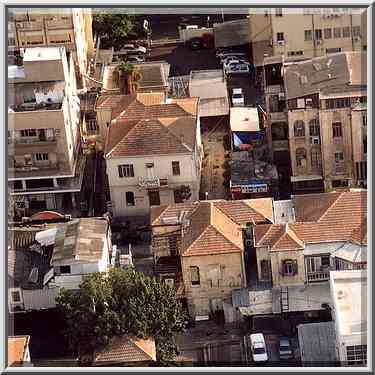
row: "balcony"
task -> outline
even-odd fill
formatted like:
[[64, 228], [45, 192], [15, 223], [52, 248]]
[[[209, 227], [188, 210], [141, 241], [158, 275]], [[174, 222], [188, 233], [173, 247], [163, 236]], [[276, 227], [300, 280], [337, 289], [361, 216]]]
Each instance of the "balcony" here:
[[55, 137], [46, 139], [47, 138], [36, 137], [34, 138], [20, 138], [16, 139], [12, 138], [8, 138], [8, 144], [12, 144], [23, 147], [21, 146], [40, 145], [48, 145], [55, 144], [57, 141]]
[[150, 177], [140, 177], [138, 183], [139, 187], [144, 189], [148, 189], [163, 188], [168, 187], [168, 178]]
[[45, 103], [28, 102], [16, 106], [12, 104], [9, 108], [8, 112], [23, 112], [34, 111], [53, 110], [57, 110], [61, 109], [62, 105], [62, 103], [53, 103], [49, 104]]
[[308, 272], [307, 275], [307, 281], [310, 282], [316, 282], [325, 281], [329, 280], [330, 274], [330, 273], [329, 269], [325, 269], [327, 270], [316, 272]]
[[43, 30], [43, 26], [42, 22], [38, 21], [27, 21], [23, 22], [16, 22], [16, 26], [17, 30], [24, 31], [36, 31]]
[[60, 19], [62, 20], [50, 20], [46, 21], [46, 28], [49, 29], [72, 29], [73, 27], [73, 23], [71, 19], [64, 20]]

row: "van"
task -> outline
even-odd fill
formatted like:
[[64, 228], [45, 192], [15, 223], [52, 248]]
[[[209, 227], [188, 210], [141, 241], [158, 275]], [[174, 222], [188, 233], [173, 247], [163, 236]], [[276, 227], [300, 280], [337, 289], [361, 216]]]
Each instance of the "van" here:
[[268, 357], [266, 345], [264, 337], [262, 333], [255, 333], [250, 335], [250, 348], [252, 356], [253, 361], [259, 363], [263, 363], [268, 361]]

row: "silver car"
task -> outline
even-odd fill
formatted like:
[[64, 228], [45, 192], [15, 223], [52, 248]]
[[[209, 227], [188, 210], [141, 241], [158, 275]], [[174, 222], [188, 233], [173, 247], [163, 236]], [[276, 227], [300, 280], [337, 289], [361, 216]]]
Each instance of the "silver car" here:
[[289, 338], [285, 337], [281, 337], [279, 340], [279, 356], [280, 360], [286, 360], [293, 359], [294, 357], [292, 348], [291, 343]]

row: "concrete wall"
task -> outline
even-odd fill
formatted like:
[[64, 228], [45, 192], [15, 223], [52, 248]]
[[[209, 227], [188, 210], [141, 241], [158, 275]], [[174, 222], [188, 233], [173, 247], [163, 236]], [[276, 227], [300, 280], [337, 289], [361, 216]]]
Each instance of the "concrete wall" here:
[[[182, 264], [183, 280], [185, 288], [185, 293], [188, 303], [189, 313], [194, 317], [197, 315], [208, 315], [211, 310], [210, 301], [219, 305], [223, 303], [224, 299], [231, 298], [232, 291], [246, 286], [245, 277], [243, 270], [243, 252], [232, 253], [212, 255], [181, 257]], [[200, 285], [191, 285], [190, 267], [195, 266], [199, 267], [200, 279]], [[212, 280], [212, 287], [209, 281]]]
[[[293, 250], [291, 251], [274, 251], [270, 252], [272, 272], [272, 278], [273, 286], [283, 286], [304, 284], [306, 280], [305, 279], [305, 274], [304, 259], [303, 250]], [[297, 260], [298, 268], [298, 273], [293, 276], [282, 276], [282, 269], [283, 261], [288, 259], [293, 260]]]

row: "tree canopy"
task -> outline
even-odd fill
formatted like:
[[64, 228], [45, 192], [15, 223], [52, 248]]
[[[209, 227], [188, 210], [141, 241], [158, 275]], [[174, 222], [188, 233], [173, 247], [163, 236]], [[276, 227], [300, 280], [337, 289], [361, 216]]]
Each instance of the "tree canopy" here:
[[127, 14], [121, 13], [101, 12], [93, 16], [93, 31], [98, 34], [103, 38], [101, 43], [104, 48], [115, 46], [115, 49], [119, 49], [130, 39], [139, 38], [143, 38], [145, 34], [141, 24], [134, 16]]
[[124, 269], [115, 268], [110, 270], [109, 273], [96, 273], [86, 276], [80, 286], [79, 290], [62, 290], [57, 300], [58, 308], [62, 311], [66, 322], [65, 333], [70, 349], [74, 350], [79, 356], [89, 354], [106, 346], [114, 335], [129, 334], [142, 338], [154, 337], [156, 343], [158, 363], [164, 364], [173, 360], [178, 352], [173, 337], [175, 333], [183, 330], [186, 317], [181, 305], [177, 300], [175, 289], [170, 287], [158, 279], [148, 277], [132, 268]]

